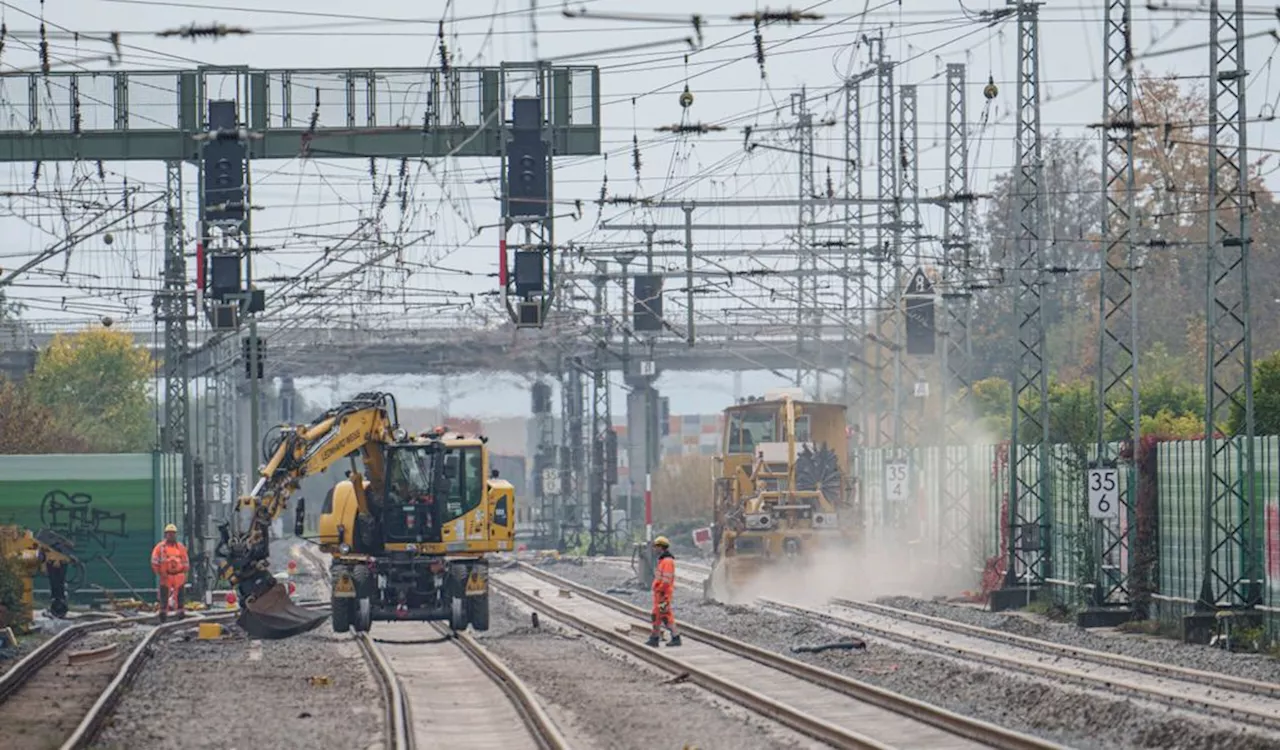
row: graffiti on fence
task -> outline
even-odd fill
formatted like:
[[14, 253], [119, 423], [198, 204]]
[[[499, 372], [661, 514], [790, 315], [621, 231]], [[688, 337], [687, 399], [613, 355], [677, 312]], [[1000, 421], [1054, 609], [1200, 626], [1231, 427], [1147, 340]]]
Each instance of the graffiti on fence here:
[[109, 558], [114, 554], [117, 542], [128, 537], [126, 522], [126, 514], [106, 511], [93, 507], [93, 496], [86, 493], [68, 493], [60, 489], [55, 489], [45, 493], [40, 506], [40, 516], [43, 527], [58, 533], [68, 539], [75, 545], [77, 556], [83, 561], [100, 556]]

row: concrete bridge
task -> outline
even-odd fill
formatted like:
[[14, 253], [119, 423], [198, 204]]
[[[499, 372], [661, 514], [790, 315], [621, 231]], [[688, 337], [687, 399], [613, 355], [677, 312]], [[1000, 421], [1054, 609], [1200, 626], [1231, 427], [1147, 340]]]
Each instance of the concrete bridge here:
[[[580, 357], [588, 366], [597, 352], [594, 343], [579, 326], [564, 326], [519, 330], [508, 324], [482, 328], [395, 328], [319, 326], [262, 323], [258, 331], [267, 342], [267, 371], [273, 375], [314, 376], [336, 375], [455, 374], [485, 371], [532, 374], [558, 372], [561, 357]], [[694, 346], [668, 333], [655, 339], [653, 360], [658, 371], [742, 371], [763, 370], [794, 371], [798, 357], [793, 326], [760, 324], [735, 326], [709, 325], [697, 328]], [[1, 366], [20, 367], [30, 356], [19, 353], [45, 347], [59, 330], [44, 323], [0, 332]], [[239, 351], [239, 339], [247, 335], [247, 328], [228, 337], [203, 329], [191, 332], [192, 375], [208, 371], [215, 363], [215, 356], [228, 357], [228, 341]], [[803, 358], [817, 368], [839, 369], [845, 351], [839, 327], [827, 326], [819, 340], [806, 339]], [[112, 326], [132, 333], [138, 343], [158, 354], [163, 342], [163, 330], [145, 322]], [[605, 350], [608, 369], [619, 372], [625, 366], [619, 333]], [[647, 340], [632, 339], [630, 369], [640, 375], [649, 349]]]

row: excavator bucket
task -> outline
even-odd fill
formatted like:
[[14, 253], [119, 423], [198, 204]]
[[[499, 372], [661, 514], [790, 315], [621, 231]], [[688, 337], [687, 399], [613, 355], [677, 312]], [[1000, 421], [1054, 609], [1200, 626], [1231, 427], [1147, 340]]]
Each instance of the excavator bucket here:
[[329, 617], [325, 612], [318, 613], [298, 606], [289, 597], [286, 587], [282, 584], [277, 583], [245, 605], [237, 619], [237, 624], [251, 637], [264, 640], [283, 639], [313, 630]]

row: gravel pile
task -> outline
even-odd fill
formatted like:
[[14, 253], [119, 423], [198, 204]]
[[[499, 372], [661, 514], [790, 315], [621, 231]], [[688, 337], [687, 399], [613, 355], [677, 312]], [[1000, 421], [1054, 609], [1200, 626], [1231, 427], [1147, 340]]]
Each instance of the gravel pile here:
[[968, 624], [1069, 645], [1196, 669], [1217, 672], [1280, 684], [1280, 660], [1257, 654], [1234, 653], [1218, 648], [1183, 643], [1176, 640], [1140, 634], [1130, 634], [1114, 629], [1087, 630], [1068, 623], [1053, 622], [1041, 617], [1021, 614], [994, 613], [973, 607], [906, 597], [890, 597], [877, 600], [882, 604]]
[[[816, 645], [840, 640], [849, 635], [802, 618], [783, 616], [747, 608], [701, 602], [701, 593], [677, 586], [674, 605], [677, 622], [682, 620], [950, 710], [1078, 748], [1185, 748], [1228, 747], [1238, 750], [1257, 750], [1280, 747], [1275, 738], [1245, 733], [1244, 728], [1209, 719], [1200, 720], [1167, 710], [1084, 693], [1074, 687], [1053, 685], [1000, 670], [961, 664], [954, 660], [901, 648], [867, 637], [868, 649], [861, 652], [831, 651], [815, 654], [793, 654], [792, 646]], [[560, 563], [547, 565], [548, 571], [591, 586], [642, 607], [651, 606], [649, 591], [623, 592], [632, 575], [611, 567]]]
[[533, 629], [528, 611], [498, 595], [491, 602], [491, 630], [477, 637], [533, 690], [573, 747], [607, 750], [647, 750], [688, 746], [709, 750], [774, 750], [826, 747], [720, 700], [691, 684], [662, 684], [672, 676], [643, 664], [595, 640], [560, 628], [543, 617], [539, 628]]
[[[327, 621], [312, 632], [279, 641], [253, 641], [229, 623], [223, 640], [198, 641], [193, 630], [166, 636], [126, 694], [93, 747], [114, 750], [146, 747], [150, 750], [249, 750], [253, 748], [306, 748], [310, 750], [371, 750], [385, 746], [382, 703], [379, 689], [351, 636], [334, 634]], [[315, 598], [319, 586], [304, 580], [308, 569], [300, 561], [296, 599]], [[275, 543], [272, 549], [272, 569], [284, 569], [289, 557], [289, 543]]]

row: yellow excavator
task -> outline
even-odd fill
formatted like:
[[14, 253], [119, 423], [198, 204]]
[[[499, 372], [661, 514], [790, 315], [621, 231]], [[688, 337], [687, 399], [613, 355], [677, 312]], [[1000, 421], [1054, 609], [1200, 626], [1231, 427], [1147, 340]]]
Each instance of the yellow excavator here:
[[36, 532], [16, 526], [0, 526], [0, 558], [7, 561], [14, 566], [21, 579], [22, 589], [20, 600], [22, 622], [30, 623], [34, 613], [34, 577], [42, 572], [48, 579], [50, 587], [50, 614], [60, 618], [68, 612], [66, 584], [67, 568], [78, 563], [71, 541], [46, 528]]
[[782, 389], [761, 397], [750, 397], [724, 411], [724, 429], [713, 493], [714, 514], [713, 541], [716, 557], [711, 574], [704, 583], [704, 597], [731, 598], [765, 571], [798, 570], [820, 550], [851, 549], [856, 542], [855, 490], [849, 468], [845, 405], [805, 401], [796, 389]]
[[[364, 393], [323, 413], [310, 424], [282, 427], [264, 452], [270, 456], [252, 493], [240, 499], [240, 507], [253, 509], [248, 530], [235, 535], [223, 523], [218, 548], [221, 576], [236, 586], [243, 606], [237, 623], [254, 638], [282, 639], [315, 629], [326, 617], [297, 606], [268, 568], [269, 530], [303, 477], [319, 473], [347, 457], [352, 469], [327, 495], [319, 519], [318, 543], [331, 557], [331, 623], [336, 632], [369, 631], [374, 620], [447, 620], [454, 629], [488, 629], [488, 553], [514, 549], [515, 493], [512, 484], [491, 475], [486, 439], [448, 433], [443, 427], [413, 436], [400, 427], [394, 398], [389, 393]], [[295, 535], [303, 535], [305, 502], [299, 497], [295, 518]]]

